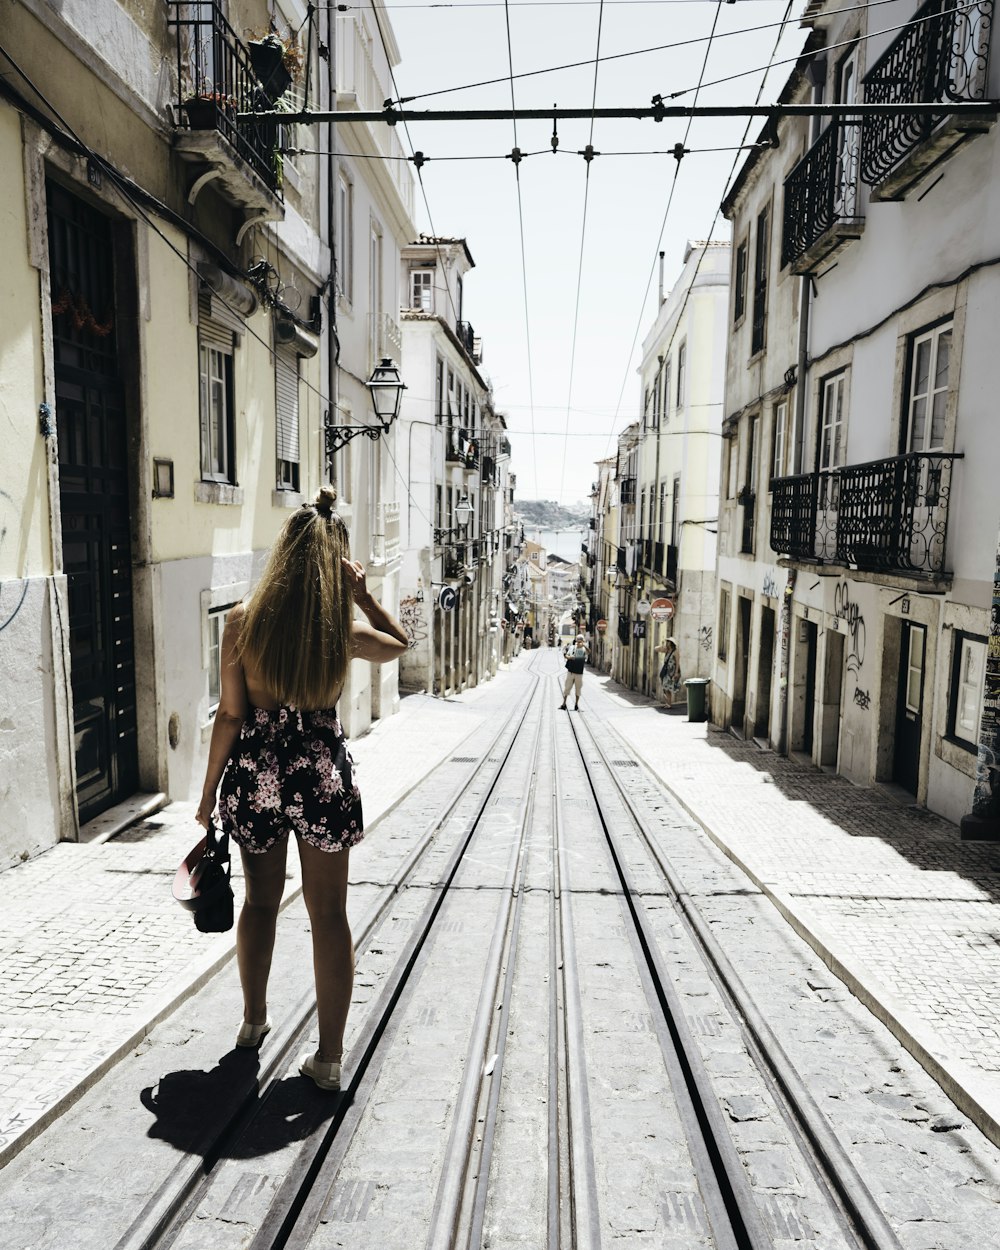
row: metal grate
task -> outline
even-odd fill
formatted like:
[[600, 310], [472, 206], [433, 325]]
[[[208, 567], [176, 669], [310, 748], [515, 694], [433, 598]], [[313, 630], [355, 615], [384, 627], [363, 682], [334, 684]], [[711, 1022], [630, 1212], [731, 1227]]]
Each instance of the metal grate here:
[[615, 760], [611, 761], [612, 765], [618, 767], [633, 767], [638, 768], [639, 766], [637, 760], [626, 759], [624, 760]]
[[451, 758], [450, 762], [461, 763], [471, 763], [478, 762], [478, 757], [473, 757], [457, 756]]

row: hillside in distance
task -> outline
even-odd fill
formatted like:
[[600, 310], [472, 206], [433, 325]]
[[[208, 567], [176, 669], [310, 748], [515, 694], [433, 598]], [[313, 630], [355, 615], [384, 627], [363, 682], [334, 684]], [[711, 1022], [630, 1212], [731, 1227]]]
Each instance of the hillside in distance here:
[[551, 530], [586, 527], [590, 514], [589, 505], [583, 503], [566, 505], [562, 505], [553, 500], [532, 500], [516, 499], [514, 506], [514, 513], [526, 527]]

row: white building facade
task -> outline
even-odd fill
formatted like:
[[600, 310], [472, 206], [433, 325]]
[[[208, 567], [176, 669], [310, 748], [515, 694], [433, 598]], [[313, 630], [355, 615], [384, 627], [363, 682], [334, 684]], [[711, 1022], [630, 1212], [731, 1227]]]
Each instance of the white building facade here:
[[929, 120], [884, 116], [855, 124], [785, 120], [777, 147], [751, 156], [725, 205], [734, 230], [732, 337], [726, 402], [725, 539], [720, 543], [718, 637], [713, 716], [739, 730], [809, 756], [861, 784], [888, 783], [903, 797], [956, 820], [971, 809], [981, 718], [993, 715], [993, 699], [984, 697], [998, 529], [996, 481], [1000, 450], [993, 426], [992, 399], [1000, 386], [1000, 361], [993, 342], [1000, 299], [1000, 219], [994, 209], [1000, 173], [995, 114], [957, 118], [948, 103], [998, 98], [1000, 66], [989, 54], [992, 5], [936, 14], [901, 32], [865, 37], [884, 23], [866, 9], [849, 13], [814, 5], [807, 47], [782, 97], [793, 102], [942, 99], [941, 115]]

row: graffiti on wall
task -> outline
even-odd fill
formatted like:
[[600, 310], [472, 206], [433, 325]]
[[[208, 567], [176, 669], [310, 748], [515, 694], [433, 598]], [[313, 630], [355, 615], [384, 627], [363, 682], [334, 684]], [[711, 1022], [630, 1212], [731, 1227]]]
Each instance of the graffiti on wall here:
[[853, 699], [854, 703], [862, 709], [866, 711], [870, 709], [871, 701], [870, 691], [855, 687]]
[[699, 644], [702, 650], [711, 653], [713, 636], [713, 627], [710, 625], [701, 625], [699, 632]]
[[866, 648], [866, 633], [865, 618], [861, 615], [858, 605], [851, 600], [849, 586], [846, 581], [838, 584], [835, 592], [834, 613], [838, 619], [844, 620], [850, 642], [846, 662], [847, 671], [857, 675], [863, 666]]
[[776, 578], [773, 570], [768, 569], [763, 577], [762, 592], [763, 596], [772, 598], [777, 597], [778, 592]]
[[413, 649], [427, 640], [426, 620], [423, 608], [423, 600], [412, 596], [403, 598], [400, 602], [400, 622], [407, 636], [409, 649]]

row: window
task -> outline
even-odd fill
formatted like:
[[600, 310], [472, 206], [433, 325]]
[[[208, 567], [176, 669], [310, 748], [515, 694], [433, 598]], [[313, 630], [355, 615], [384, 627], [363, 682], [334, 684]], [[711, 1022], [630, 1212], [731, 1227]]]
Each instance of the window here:
[[733, 318], [734, 324], [738, 324], [744, 317], [746, 309], [746, 297], [748, 254], [748, 238], [745, 236], [742, 242], [738, 245], [735, 256], [734, 275], [734, 311]]
[[666, 524], [666, 499], [667, 489], [665, 481], [661, 481], [659, 489], [658, 531], [658, 540], [661, 544], [665, 542]]
[[662, 392], [663, 396], [662, 405], [662, 419], [665, 424], [669, 420], [671, 400], [671, 372], [669, 361], [665, 363], [662, 376]]
[[751, 356], [763, 350], [765, 343], [766, 312], [769, 257], [770, 213], [767, 206], [758, 216], [755, 252], [754, 285], [753, 292], [753, 319], [751, 341]]
[[914, 336], [911, 342], [910, 353], [911, 359], [905, 452], [923, 452], [943, 449], [953, 323], [949, 322]]
[[444, 389], [445, 367], [442, 359], [439, 355], [436, 359], [435, 380], [435, 420], [437, 424], [441, 424], [445, 406]]
[[676, 400], [677, 409], [683, 408], [686, 402], [686, 342], [681, 342], [678, 348], [677, 355]]
[[788, 400], [781, 400], [775, 406], [773, 416], [773, 426], [772, 455], [770, 473], [770, 480], [784, 476], [786, 447], [787, 427]]
[[457, 321], [463, 321], [463, 280], [460, 275], [457, 279]]
[[673, 482], [673, 488], [671, 518], [671, 545], [678, 549], [680, 544], [680, 510], [681, 488], [681, 475], [675, 475]]
[[341, 173], [339, 179], [337, 213], [337, 248], [336, 269], [339, 293], [346, 301], [353, 300], [353, 187], [351, 182]]
[[211, 609], [208, 613], [208, 656], [209, 716], [214, 716], [221, 698], [221, 644], [227, 615], [235, 604], [229, 603], [224, 606]]
[[717, 649], [717, 655], [720, 660], [725, 661], [727, 657], [727, 649], [730, 621], [730, 594], [728, 588], [722, 587], [720, 591]]
[[733, 498], [736, 493], [736, 485], [738, 473], [738, 441], [734, 433], [729, 439], [726, 480], [726, 498]]
[[200, 414], [201, 436], [201, 475], [203, 480], [227, 483], [236, 483], [233, 429], [233, 352], [218, 345], [202, 342], [200, 346]]
[[825, 379], [822, 384], [822, 399], [819, 467], [821, 471], [827, 471], [843, 465], [845, 452], [844, 421], [845, 423], [844, 402], [846, 374], [842, 372]]
[[977, 751], [978, 744], [987, 648], [987, 642], [985, 638], [956, 631], [954, 638], [953, 664], [949, 718], [949, 735], [969, 751]]
[[381, 357], [382, 315], [383, 310], [382, 293], [383, 268], [382, 263], [383, 240], [381, 228], [373, 218], [371, 223], [370, 238], [369, 273], [370, 358], [374, 363]]
[[410, 306], [412, 309], [430, 313], [433, 309], [433, 270], [413, 270], [411, 274]]
[[278, 349], [275, 354], [276, 432], [277, 489], [297, 492], [299, 488], [300, 433], [299, 426], [299, 358], [296, 353]]

